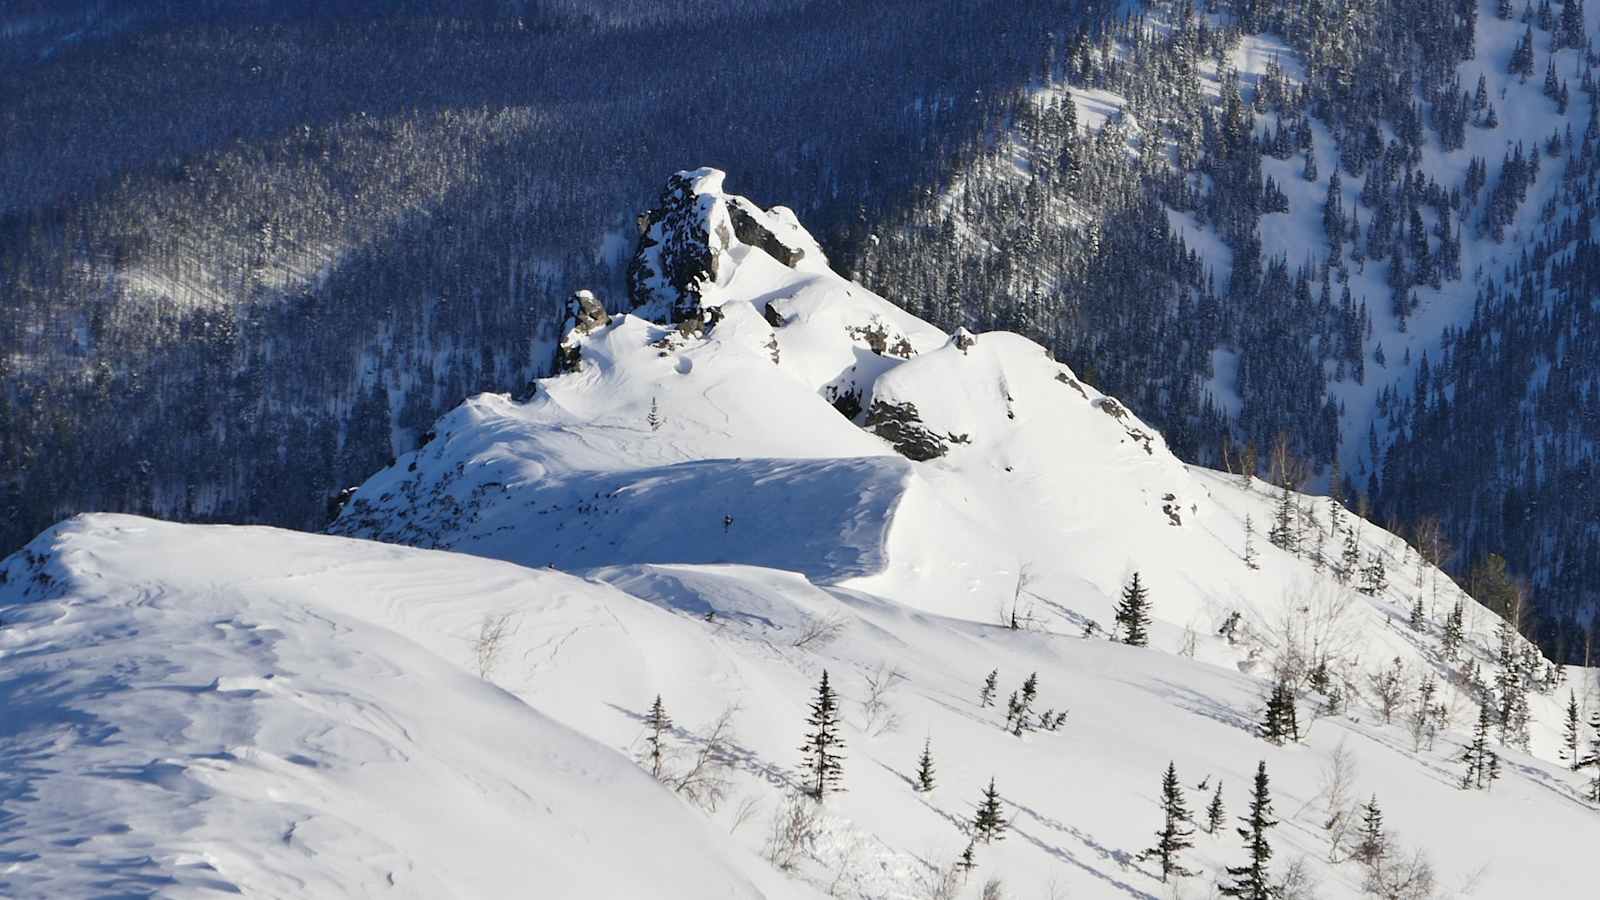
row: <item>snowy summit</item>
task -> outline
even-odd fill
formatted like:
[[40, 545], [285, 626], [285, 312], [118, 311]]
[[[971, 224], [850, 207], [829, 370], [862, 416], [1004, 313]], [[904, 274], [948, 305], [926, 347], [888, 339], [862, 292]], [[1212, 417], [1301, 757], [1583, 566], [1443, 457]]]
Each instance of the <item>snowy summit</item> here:
[[1600, 826], [1593, 775], [1568, 758], [1567, 705], [1580, 705], [1581, 754], [1589, 755], [1594, 672], [1554, 665], [1405, 542], [1328, 499], [1180, 462], [1156, 430], [1019, 334], [943, 332], [837, 273], [793, 213], [726, 192], [721, 170], [676, 173], [639, 222], [626, 299], [575, 292], [549, 376], [516, 394], [479, 394], [437, 421], [424, 444], [361, 484], [323, 536], [92, 514], [61, 523], [0, 564], [5, 862], [0, 893], [13, 896], [794, 897], [1269, 897], [1585, 897], [1594, 881], [1584, 850]]

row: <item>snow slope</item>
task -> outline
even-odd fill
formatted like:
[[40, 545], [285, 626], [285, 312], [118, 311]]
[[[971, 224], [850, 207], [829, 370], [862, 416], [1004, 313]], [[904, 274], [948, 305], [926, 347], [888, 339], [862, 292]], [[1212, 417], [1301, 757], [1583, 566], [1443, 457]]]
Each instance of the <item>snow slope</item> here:
[[550, 605], [614, 603], [617, 592], [576, 578], [475, 559], [267, 529], [181, 526], [124, 516], [70, 519], [7, 561], [2, 676], [8, 721], [0, 744], [5, 836], [0, 892], [12, 897], [195, 896], [225, 892], [267, 897], [343, 896], [480, 897], [521, 895], [536, 884], [541, 896], [800, 897], [753, 856], [729, 849], [709, 826], [625, 760], [468, 671], [469, 646], [460, 635], [433, 626], [536, 595]]
[[[1517, 783], [1488, 798], [1454, 789], [1459, 733], [1417, 753], [1399, 725], [1372, 724], [1368, 707], [1316, 727], [1306, 745], [1277, 751], [1252, 735], [1267, 673], [1291, 639], [1335, 643], [1353, 691], [1396, 658], [1412, 678], [1455, 671], [1438, 649], [1443, 618], [1463, 599], [1474, 658], [1490, 672], [1496, 620], [1392, 535], [1364, 523], [1357, 538], [1364, 560], [1384, 559], [1391, 586], [1370, 598], [1336, 582], [1329, 567], [1266, 544], [1275, 498], [1269, 487], [1181, 465], [1155, 432], [1023, 338], [1006, 334], [945, 336], [809, 259], [792, 268], [722, 233], [714, 278], [697, 287], [709, 328], [623, 316], [573, 341], [576, 368], [538, 384], [529, 402], [482, 395], [441, 421], [436, 440], [362, 486], [332, 530], [339, 533], [441, 547], [530, 565], [577, 569], [672, 611], [711, 637], [697, 681], [607, 669], [598, 707], [585, 660], [649, 660], [654, 652], [611, 613], [527, 618], [572, 663], [529, 677], [534, 703], [621, 747], [636, 743], [641, 707], [659, 690], [707, 721], [718, 701], [737, 700], [746, 727], [770, 788], [784, 786], [808, 683], [822, 667], [849, 673], [845, 697], [858, 701], [867, 674], [886, 666], [907, 676], [899, 733], [881, 734], [860, 720], [853, 744], [877, 765], [854, 763], [850, 794], [829, 804], [843, 831], [813, 854], [818, 871], [857, 871], [861, 896], [907, 891], [921, 864], [948, 858], [961, 843], [951, 832], [989, 770], [1023, 783], [1009, 796], [1035, 825], [1029, 854], [1008, 843], [997, 869], [1099, 895], [1113, 889], [1144, 895], [1158, 890], [1132, 861], [1151, 817], [1112, 811], [1148, 800], [1162, 761], [1182, 748], [1179, 770], [1214, 772], [1241, 786], [1258, 756], [1285, 772], [1299, 830], [1289, 839], [1338, 894], [1359, 888], [1359, 876], [1327, 864], [1316, 821], [1318, 772], [1339, 740], [1348, 740], [1404, 831], [1426, 844], [1446, 879], [1510, 889], [1537, 858], [1558, 893], [1579, 883], [1537, 849], [1595, 821], [1579, 799], [1581, 779], [1556, 772], [1558, 706], [1566, 696], [1536, 696], [1532, 757], [1516, 756]], [[995, 715], [972, 706], [978, 682], [995, 665], [1015, 681], [1036, 668], [1047, 686], [1042, 703], [1073, 709], [1069, 733], [1000, 738]], [[1137, 570], [1157, 599], [1151, 652], [1079, 637], [1091, 622], [1108, 627], [1121, 586]], [[1458, 824], [1500, 804], [1550, 803], [1553, 832], [1514, 851]], [[953, 805], [907, 793], [904, 781], [924, 735], [942, 745], [967, 795]], [[916, 410], [911, 425], [943, 451], [932, 459], [898, 457], [869, 412], [878, 405]], [[1329, 535], [1329, 501], [1297, 496], [1309, 546], [1321, 531], [1325, 560], [1336, 557], [1344, 532]], [[723, 192], [721, 172], [678, 175], [697, 184], [695, 209], [760, 208]], [[1443, 687], [1455, 729], [1470, 726], [1476, 701], [1455, 683]], [[1254, 521], [1262, 570], [1243, 564], [1246, 516]], [[1236, 612], [1250, 636], [1231, 643], [1216, 632]], [[1427, 612], [1420, 632], [1403, 626], [1418, 596]], [[844, 630], [833, 644], [808, 638], [830, 623]], [[1589, 672], [1568, 676], [1592, 706]], [[1220, 838], [1207, 861], [1224, 862], [1233, 844]], [[843, 384], [861, 403], [835, 408]], [[997, 629], [1015, 613], [1023, 630]]]
[[[1505, 776], [1490, 792], [1460, 790], [1458, 756], [1478, 706], [1439, 647], [1443, 619], [1459, 599], [1467, 612], [1465, 658], [1492, 672], [1496, 620], [1387, 532], [1345, 516], [1365, 560], [1386, 560], [1390, 585], [1368, 597], [1337, 582], [1327, 565], [1266, 543], [1276, 497], [1265, 485], [1182, 465], [1137, 417], [1017, 335], [945, 335], [829, 271], [819, 252], [789, 262], [725, 233], [713, 265], [656, 298], [661, 322], [576, 308], [565, 373], [538, 383], [527, 401], [484, 394], [440, 420], [431, 441], [360, 487], [327, 537], [93, 515], [61, 524], [0, 565], [0, 682], [10, 715], [0, 737], [1, 892], [25, 897], [232, 891], [252, 896], [817, 896], [924, 899], [970, 841], [967, 822], [992, 777], [1011, 821], [1004, 841], [974, 847], [978, 868], [954, 892], [972, 898], [994, 877], [1018, 897], [1209, 896], [1223, 869], [1244, 859], [1230, 820], [1185, 855], [1196, 875], [1163, 885], [1149, 860], [1161, 770], [1173, 761], [1197, 812], [1219, 784], [1231, 816], [1243, 812], [1257, 760], [1267, 763], [1276, 810], [1274, 873], [1300, 862], [1325, 898], [1359, 896], [1363, 873], [1332, 845], [1326, 773], [1339, 749], [1352, 761], [1348, 797], [1378, 796], [1393, 836], [1432, 858], [1441, 897], [1583, 896], [1593, 880], [1583, 853], [1600, 815], [1583, 797], [1587, 778], [1556, 762], [1565, 689], [1534, 695], [1531, 753], [1501, 747]], [[1343, 715], [1317, 715], [1323, 696], [1302, 691], [1302, 740], [1273, 746], [1255, 728], [1272, 672], [1310, 649], [1325, 653], [1350, 698]], [[824, 671], [841, 696], [845, 789], [813, 809], [795, 799], [809, 702]], [[1378, 715], [1368, 677], [1395, 659], [1410, 693], [1423, 673], [1440, 675], [1448, 724], [1431, 743]], [[708, 239], [698, 225], [736, 206], [774, 230], [798, 223], [722, 192], [720, 172], [681, 173], [688, 226], [662, 239]], [[1138, 570], [1154, 602], [1149, 648], [1105, 640], [1119, 589]], [[1038, 711], [1066, 712], [1061, 728], [1009, 734], [999, 706], [1034, 672]], [[661, 785], [642, 769], [646, 712], [658, 694], [672, 718]], [[1338, 555], [1327, 501], [1295, 497], [1307, 545]], [[772, 836], [795, 808], [811, 816], [790, 858]], [[1600, 703], [1594, 671], [1564, 672], [1587, 712]], [[936, 788], [915, 792], [912, 777], [925, 740], [935, 758]], [[1255, 523], [1260, 569], [1243, 561], [1246, 517]], [[995, 704], [980, 703], [980, 684], [998, 671]], [[1416, 597], [1425, 605], [1419, 629], [1404, 624]]]

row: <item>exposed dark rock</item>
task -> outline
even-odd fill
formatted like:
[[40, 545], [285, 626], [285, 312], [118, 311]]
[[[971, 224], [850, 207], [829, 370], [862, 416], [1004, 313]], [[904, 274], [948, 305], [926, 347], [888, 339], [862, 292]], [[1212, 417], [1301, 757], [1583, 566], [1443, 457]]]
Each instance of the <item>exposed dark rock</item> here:
[[859, 416], [862, 410], [860, 392], [854, 389], [846, 389], [842, 390], [830, 385], [827, 390], [829, 395], [829, 402], [844, 417], [853, 421]]
[[716, 279], [716, 261], [705, 225], [706, 218], [694, 188], [701, 172], [679, 172], [670, 177], [655, 206], [641, 217], [640, 241], [627, 270], [629, 299], [632, 306], [647, 316], [672, 323], [697, 313], [700, 307], [700, 285]]
[[[943, 439], [926, 428], [919, 416], [916, 406], [911, 403], [891, 403], [883, 401], [874, 401], [868, 413], [864, 427], [892, 444], [895, 450], [911, 460], [924, 461], [942, 457], [949, 449]], [[961, 436], [964, 443], [967, 436]]]
[[329, 498], [327, 505], [327, 519], [330, 524], [337, 519], [345, 506], [358, 491], [358, 486], [352, 486], [343, 489]]
[[732, 199], [728, 204], [729, 215], [735, 231], [735, 235], [741, 243], [758, 248], [789, 268], [795, 267], [804, 256], [804, 250], [787, 245], [745, 208], [744, 204], [736, 199]]
[[774, 328], [781, 328], [785, 323], [783, 316], [778, 311], [770, 300], [764, 307], [763, 314], [765, 319], [770, 326]]
[[578, 290], [567, 300], [566, 313], [567, 330], [576, 332], [581, 335], [587, 335], [610, 323], [610, 317], [600, 300], [589, 290]]
[[1056, 380], [1075, 390], [1087, 400], [1087, 394], [1082, 385], [1064, 372], [1058, 372], [1056, 376]]
[[956, 347], [965, 354], [968, 349], [976, 343], [976, 337], [970, 332], [966, 328], [962, 327], [957, 329], [953, 337]]

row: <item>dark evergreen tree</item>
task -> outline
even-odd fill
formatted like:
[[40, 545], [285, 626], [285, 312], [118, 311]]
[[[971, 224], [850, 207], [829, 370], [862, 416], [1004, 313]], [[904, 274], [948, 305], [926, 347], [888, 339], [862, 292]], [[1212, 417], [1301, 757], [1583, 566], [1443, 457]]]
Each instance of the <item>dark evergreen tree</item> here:
[[1566, 708], [1561, 756], [1566, 760], [1573, 771], [1577, 771], [1582, 763], [1582, 725], [1579, 708], [1574, 691], [1569, 691], [1569, 702]]
[[1140, 859], [1154, 859], [1160, 862], [1163, 884], [1172, 876], [1185, 877], [1196, 873], [1180, 865], [1179, 854], [1193, 846], [1193, 829], [1187, 826], [1190, 820], [1174, 765], [1171, 761], [1163, 777], [1161, 791], [1161, 802], [1163, 814], [1163, 826], [1156, 832], [1158, 843], [1141, 854]]
[[1383, 827], [1382, 813], [1375, 794], [1361, 809], [1362, 822], [1359, 839], [1352, 857], [1364, 865], [1371, 867], [1378, 865], [1388, 851], [1388, 839]]
[[1223, 782], [1219, 779], [1214, 793], [1207, 807], [1206, 814], [1206, 831], [1210, 834], [1215, 834], [1225, 818], [1226, 812], [1222, 796]]
[[1465, 638], [1464, 623], [1464, 601], [1458, 599], [1447, 619], [1441, 642], [1441, 649], [1446, 659], [1455, 660], [1459, 655], [1461, 646]]
[[916, 789], [921, 792], [927, 792], [933, 790], [935, 786], [934, 764], [931, 755], [931, 738], [925, 738], [924, 748], [919, 758], [916, 779]]
[[1278, 824], [1274, 818], [1265, 761], [1260, 761], [1254, 781], [1249, 815], [1240, 819], [1245, 825], [1237, 830], [1244, 840], [1249, 861], [1243, 865], [1225, 869], [1231, 881], [1220, 886], [1220, 892], [1223, 896], [1239, 898], [1243, 900], [1274, 900], [1275, 888], [1267, 868], [1273, 853], [1266, 833]]
[[672, 727], [671, 719], [666, 712], [660, 695], [657, 694], [644, 720], [649, 732], [646, 737], [648, 748], [647, 755], [650, 765], [652, 776], [658, 779], [662, 778], [664, 758], [664, 736]]
[[1280, 486], [1280, 492], [1275, 508], [1272, 527], [1269, 532], [1269, 541], [1278, 548], [1295, 555], [1299, 555], [1299, 532], [1296, 521], [1298, 512], [1290, 487], [1286, 482]]
[[997, 840], [1003, 840], [1008, 824], [1004, 818], [994, 779], [992, 778], [977, 809], [972, 825], [972, 829], [975, 839], [987, 844]]
[[1025, 681], [1020, 692], [1020, 698], [1016, 701], [1014, 713], [1012, 717], [1012, 730], [1013, 734], [1020, 737], [1022, 733], [1032, 729], [1032, 706], [1037, 694], [1037, 673], [1031, 673]]
[[803, 756], [802, 770], [805, 774], [806, 793], [818, 800], [823, 799], [827, 792], [841, 790], [843, 738], [838, 734], [840, 726], [836, 694], [830, 686], [828, 674], [825, 669], [820, 680], [807, 722], [812, 729], [801, 749]]
[[1281, 745], [1287, 742], [1298, 742], [1299, 738], [1295, 693], [1286, 678], [1280, 678], [1273, 686], [1268, 697], [1263, 719], [1259, 727], [1261, 736], [1271, 743]]
[[1151, 602], [1146, 588], [1142, 585], [1139, 574], [1136, 570], [1122, 592], [1122, 598], [1115, 611], [1115, 620], [1119, 627], [1122, 641], [1127, 644], [1141, 647], [1148, 645], [1148, 630], [1151, 620], [1150, 612]]
[[997, 686], [998, 669], [993, 669], [986, 677], [982, 688], [980, 692], [980, 708], [985, 708], [993, 704], [995, 691]]
[[1480, 705], [1480, 714], [1470, 743], [1465, 747], [1460, 759], [1466, 765], [1461, 785], [1463, 789], [1484, 789], [1490, 786], [1498, 773], [1498, 756], [1489, 746], [1489, 733], [1493, 723], [1493, 717], [1489, 703]]

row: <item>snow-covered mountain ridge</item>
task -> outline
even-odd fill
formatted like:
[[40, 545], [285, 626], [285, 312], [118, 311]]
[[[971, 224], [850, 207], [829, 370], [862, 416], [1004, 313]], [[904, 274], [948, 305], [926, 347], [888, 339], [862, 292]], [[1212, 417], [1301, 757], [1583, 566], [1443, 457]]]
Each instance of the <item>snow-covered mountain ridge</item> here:
[[[1425, 850], [1439, 896], [1580, 896], [1591, 879], [1579, 848], [1598, 820], [1583, 774], [1562, 767], [1560, 713], [1569, 688], [1593, 711], [1593, 672], [1533, 665], [1520, 638], [1509, 642], [1533, 717], [1526, 748], [1500, 747], [1504, 775], [1491, 791], [1461, 790], [1459, 757], [1498, 659], [1497, 620], [1395, 537], [1322, 500], [1285, 495], [1296, 554], [1267, 540], [1284, 497], [1267, 485], [1180, 464], [1155, 431], [1024, 338], [1002, 333], [947, 335], [838, 275], [792, 215], [725, 193], [719, 171], [678, 174], [643, 224], [630, 314], [611, 316], [590, 296], [574, 297], [560, 375], [536, 382], [525, 399], [481, 394], [439, 421], [429, 442], [361, 486], [326, 537], [93, 515], [56, 526], [0, 565], [0, 684], [16, 714], [1, 739], [9, 861], [0, 890], [21, 896], [232, 890], [255, 896], [403, 895], [976, 897], [993, 878], [1012, 896], [1206, 896], [1244, 854], [1232, 827], [1259, 761], [1272, 773], [1274, 879], [1298, 866], [1326, 897], [1358, 896], [1367, 875], [1329, 821], [1376, 794], [1401, 861]], [[1145, 851], [1160, 820], [1156, 788], [1169, 760], [1181, 775], [1195, 819], [1217, 789], [1230, 818], [1184, 855], [1193, 875], [1164, 885]], [[839, 693], [845, 789], [814, 806], [797, 797], [807, 706], [824, 671]], [[976, 869], [941, 893], [941, 877], [970, 844], [973, 808], [992, 777], [1010, 825], [1006, 840], [975, 844]], [[1119, 594], [1136, 571], [1151, 595], [1149, 647], [1107, 641]], [[1259, 734], [1262, 700], [1277, 673], [1298, 693], [1299, 739], [1272, 744]], [[637, 770], [655, 697], [672, 714], [660, 786]], [[1009, 731], [997, 706], [1032, 674], [1038, 694], [1026, 728]], [[1424, 675], [1439, 686], [1414, 732], [1405, 725]], [[916, 791], [917, 756], [929, 747], [936, 786]], [[1446, 625], [1459, 607], [1463, 642], [1447, 650]], [[989, 672], [998, 671], [994, 706], [979, 700]]]

